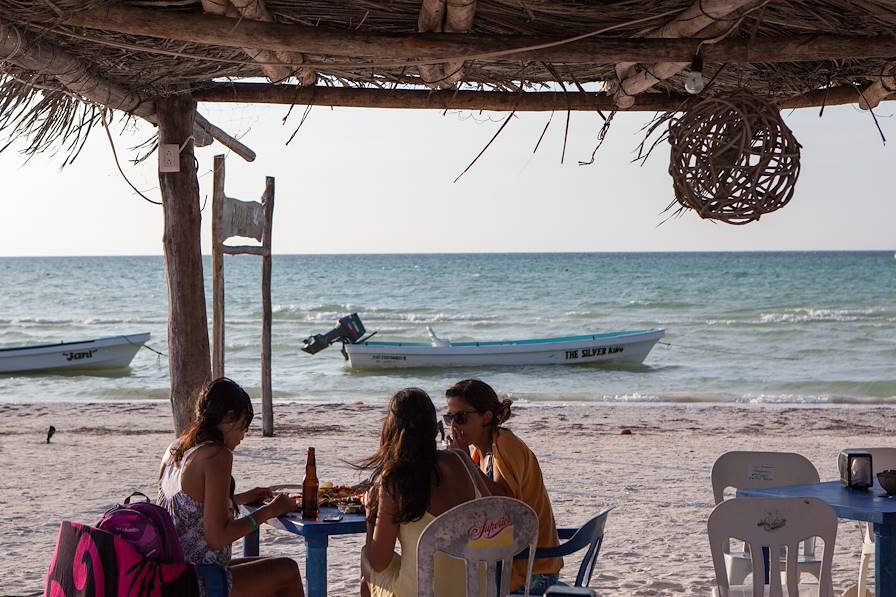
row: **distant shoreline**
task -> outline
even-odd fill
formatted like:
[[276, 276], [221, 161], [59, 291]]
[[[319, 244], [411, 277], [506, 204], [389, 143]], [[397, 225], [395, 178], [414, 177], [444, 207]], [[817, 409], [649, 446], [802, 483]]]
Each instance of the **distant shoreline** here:
[[[566, 255], [712, 255], [716, 254], [723, 255], [819, 254], [851, 254], [896, 253], [896, 248], [882, 248], [834, 249], [786, 249], [709, 251], [697, 250], [629, 251], [509, 251], [487, 252], [478, 251], [466, 252], [401, 252], [369, 253], [286, 253], [274, 252], [273, 256], [296, 257], [323, 257], [332, 256], [336, 257], [409, 256], [450, 256], [454, 255], [475, 256], [497, 256]], [[31, 258], [58, 258], [62, 259], [136, 257], [164, 257], [163, 253], [153, 254], [138, 253], [133, 254], [80, 254], [58, 255], [54, 254], [38, 255], [0, 255], [0, 259]], [[203, 257], [210, 258], [211, 254], [203, 253]]]
[[[860, 399], [838, 402], [774, 402], [691, 400], [622, 401], [602, 400], [575, 400], [563, 399], [542, 401], [522, 399], [514, 399], [514, 409], [529, 410], [543, 408], [582, 408], [631, 407], [637, 409], [654, 410], [658, 408], [683, 408], [697, 410], [718, 408], [760, 410], [818, 409], [875, 410], [884, 409], [890, 412], [896, 405], [896, 397], [873, 401]], [[77, 400], [67, 398], [62, 400], [36, 400], [0, 399], [0, 409], [28, 406], [77, 407], [102, 407], [108, 405], [154, 405], [171, 403], [168, 398], [112, 398], [104, 400], [89, 399]], [[342, 408], [356, 406], [360, 408], [381, 407], [389, 401], [385, 398], [379, 399], [338, 401], [334, 400], [280, 399], [274, 397], [274, 411], [278, 408], [307, 407], [324, 407], [329, 406]], [[261, 401], [257, 397], [258, 391], [250, 392], [257, 411], [261, 413]], [[430, 394], [435, 401], [439, 398], [439, 394]]]

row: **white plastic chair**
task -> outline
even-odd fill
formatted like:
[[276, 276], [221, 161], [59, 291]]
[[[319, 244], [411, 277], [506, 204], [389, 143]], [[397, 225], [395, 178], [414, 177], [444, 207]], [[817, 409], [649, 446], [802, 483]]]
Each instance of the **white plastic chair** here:
[[[524, 502], [509, 497], [491, 496], [466, 502], [447, 511], [436, 518], [424, 529], [417, 543], [417, 577], [419, 597], [431, 597], [434, 593], [434, 557], [438, 551], [466, 561], [467, 579], [467, 597], [481, 597], [480, 588], [484, 586], [487, 597], [504, 597], [509, 594], [510, 572], [513, 556], [529, 547], [526, 589], [528, 593], [538, 532], [538, 518], [534, 511]], [[498, 561], [502, 563], [501, 585], [499, 590], [496, 578]], [[483, 567], [487, 572], [482, 580]]]
[[[875, 594], [868, 586], [868, 575], [869, 567], [874, 558], [875, 546], [873, 527], [872, 523], [863, 523], [863, 543], [859, 567], [857, 584], [849, 588], [844, 594], [853, 597], [864, 597]], [[896, 448], [886, 447], [860, 448], [858, 449], [870, 453], [872, 457], [872, 466], [874, 475], [883, 470], [896, 469]]]
[[[831, 567], [838, 522], [833, 509], [822, 501], [812, 498], [787, 498], [783, 499], [733, 499], [724, 501], [715, 507], [708, 520], [708, 532], [717, 585], [713, 593], [714, 597], [833, 597]], [[729, 583], [724, 551], [732, 538], [743, 540], [750, 550], [754, 571], [752, 585], [735, 585]], [[800, 542], [816, 537], [821, 538], [824, 544], [818, 584], [799, 584], [800, 575], [796, 563]], [[785, 553], [785, 559], [769, 558], [769, 585], [764, 585], [765, 567], [763, 547], [770, 553]], [[782, 571], [786, 574], [786, 588], [782, 583]]]
[[[714, 464], [711, 475], [714, 498], [717, 505], [724, 500], [724, 491], [729, 488], [740, 489], [764, 488], [817, 483], [820, 479], [818, 471], [810, 461], [800, 454], [782, 452], [733, 451], [724, 454], [718, 458]], [[730, 545], [726, 545], [725, 558], [729, 584], [740, 585], [753, 570], [751, 553], [746, 549], [741, 552], [730, 552]], [[796, 562], [800, 573], [807, 573], [818, 579], [820, 574], [820, 561], [814, 556], [814, 541], [808, 541], [803, 544], [804, 552]]]

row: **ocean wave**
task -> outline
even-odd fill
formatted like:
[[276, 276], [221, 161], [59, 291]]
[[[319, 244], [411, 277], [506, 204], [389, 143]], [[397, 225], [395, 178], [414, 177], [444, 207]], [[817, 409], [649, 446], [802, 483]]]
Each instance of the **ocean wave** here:
[[689, 309], [695, 305], [689, 302], [643, 299], [632, 299], [625, 304], [625, 308], [638, 309], [656, 309], [679, 310]]
[[892, 322], [896, 320], [893, 316], [883, 309], [821, 309], [805, 308], [788, 310], [783, 312], [760, 313], [759, 319], [760, 323], [792, 323], [815, 322], [846, 322], [869, 321], [883, 321]]
[[741, 402], [753, 404], [819, 404], [834, 403], [835, 400], [833, 396], [825, 394], [819, 395], [779, 394], [749, 394], [734, 399], [733, 402]]
[[824, 394], [754, 394], [742, 396], [732, 400], [738, 402], [754, 404], [859, 404], [865, 405], [882, 404], [891, 405], [896, 403], [896, 395], [882, 396], [865, 396], [843, 395], [823, 393]]
[[298, 314], [308, 312], [345, 313], [356, 311], [358, 307], [349, 303], [344, 304], [328, 303], [311, 303], [309, 304], [276, 304], [272, 305], [272, 314], [289, 313]]
[[398, 322], [419, 323], [448, 322], [468, 322], [474, 324], [480, 324], [488, 322], [495, 322], [500, 319], [496, 316], [472, 314], [430, 313], [401, 312], [384, 309], [376, 309], [352, 311], [348, 310], [318, 311], [310, 311], [294, 306], [279, 306], [279, 309], [272, 308], [275, 318], [311, 322], [330, 322], [334, 323], [349, 312], [358, 312], [363, 322]]
[[742, 322], [732, 319], [722, 319], [718, 320], [710, 319], [703, 322], [709, 326], [727, 326], [736, 325]]
[[563, 313], [563, 316], [569, 318], [592, 318], [596, 315], [591, 311], [568, 311]]
[[9, 325], [36, 326], [89, 325], [130, 324], [167, 325], [167, 319], [163, 318], [104, 318], [90, 317], [82, 319], [70, 318], [64, 319], [60, 319], [36, 317], [26, 317], [24, 318], [16, 318], [6, 319], [0, 318], [0, 324]]
[[668, 403], [683, 404], [711, 404], [716, 403], [770, 405], [825, 405], [830, 404], [891, 405], [896, 403], [896, 396], [860, 397], [829, 394], [772, 394], [768, 393], [736, 395], [671, 395], [634, 392], [635, 393], [591, 395], [568, 393], [561, 394], [517, 393], [515, 400], [532, 403], [543, 402], [601, 402], [630, 404], [635, 403], [658, 404]]

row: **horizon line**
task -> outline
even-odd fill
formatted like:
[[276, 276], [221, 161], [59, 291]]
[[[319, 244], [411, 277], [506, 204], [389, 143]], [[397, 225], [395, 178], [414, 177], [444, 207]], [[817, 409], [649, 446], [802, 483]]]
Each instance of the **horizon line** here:
[[[420, 251], [398, 252], [332, 252], [310, 253], [287, 253], [273, 252], [272, 256], [407, 256], [488, 255], [587, 255], [591, 254], [612, 255], [635, 254], [761, 254], [784, 253], [877, 253], [896, 252], [894, 248], [862, 248], [860, 249], [742, 249], [720, 250], [691, 250], [687, 249], [669, 250], [568, 251], [561, 250], [553, 251]], [[74, 254], [0, 255], [0, 259], [13, 258], [77, 258], [100, 257], [164, 257], [164, 253], [95, 254]], [[211, 253], [202, 253], [202, 258], [211, 257]], [[250, 257], [258, 257], [255, 255], [244, 255]]]

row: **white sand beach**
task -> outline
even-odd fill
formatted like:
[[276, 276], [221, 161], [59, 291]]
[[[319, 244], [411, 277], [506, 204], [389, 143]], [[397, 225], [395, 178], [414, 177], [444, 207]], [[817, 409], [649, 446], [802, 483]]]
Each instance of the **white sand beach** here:
[[[714, 583], [706, 532], [706, 519], [713, 505], [709, 471], [717, 455], [735, 449], [796, 451], [811, 459], [824, 479], [836, 479], [836, 454], [843, 447], [895, 445], [896, 420], [888, 407], [816, 407], [679, 404], [532, 403], [517, 406], [509, 424], [536, 452], [544, 470], [559, 526], [576, 526], [609, 504], [617, 508], [608, 518], [605, 543], [592, 584], [600, 595], [708, 595]], [[172, 438], [169, 405], [160, 402], [0, 404], [0, 460], [4, 472], [0, 492], [3, 544], [0, 554], [0, 596], [41, 594], [59, 522], [65, 518], [92, 524], [108, 508], [136, 489], [154, 497], [159, 455]], [[236, 453], [235, 472], [238, 488], [301, 481], [307, 445], [316, 446], [319, 475], [323, 481], [355, 482], [359, 475], [345, 462], [370, 454], [375, 447], [383, 406], [358, 404], [289, 404], [276, 404], [277, 437], [261, 438], [259, 420]], [[331, 538], [329, 553], [329, 595], [355, 595], [360, 537]], [[837, 590], [855, 582], [861, 539], [858, 522], [840, 521], [834, 565], [834, 583]], [[261, 553], [288, 555], [304, 563], [304, 545], [294, 537], [266, 528], [262, 535]], [[570, 557], [564, 572], [574, 574], [579, 560]], [[44, 440], [50, 424], [58, 429], [49, 446]]]

